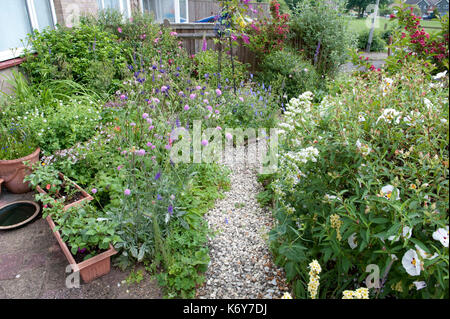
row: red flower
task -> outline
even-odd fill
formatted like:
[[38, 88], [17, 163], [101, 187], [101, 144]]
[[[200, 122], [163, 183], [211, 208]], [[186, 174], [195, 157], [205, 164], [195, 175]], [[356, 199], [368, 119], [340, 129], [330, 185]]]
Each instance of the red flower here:
[[46, 187], [47, 190], [50, 190], [51, 186], [50, 184], [47, 184]]

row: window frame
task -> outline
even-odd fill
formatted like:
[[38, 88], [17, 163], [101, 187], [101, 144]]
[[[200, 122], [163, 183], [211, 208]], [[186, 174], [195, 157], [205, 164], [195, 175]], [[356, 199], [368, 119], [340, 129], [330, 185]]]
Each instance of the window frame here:
[[[123, 19], [130, 18], [131, 16], [131, 4], [130, 0], [123, 0], [126, 1], [126, 8], [128, 13], [129, 14], [125, 15], [125, 9], [124, 4], [122, 0], [118, 0], [119, 2], [119, 10], [122, 15], [125, 18]], [[105, 10], [108, 8], [105, 8], [105, 0], [100, 0], [100, 1], [102, 8], [99, 8], [99, 10]]]
[[[31, 27], [31, 35], [36, 31], [34, 30], [39, 30], [39, 25], [35, 5], [35, 0], [25, 0], [25, 4], [27, 13], [28, 24], [29, 23]], [[9, 60], [14, 59], [19, 57], [24, 54], [25, 47], [17, 47], [15, 48], [9, 48], [0, 52], [0, 62]], [[53, 27], [56, 28], [57, 23], [56, 10], [55, 12], [54, 0], [49, 0], [52, 21]]]
[[[181, 13], [180, 0], [174, 0], [175, 21], [174, 23], [189, 23], [189, 0], [186, 0], [186, 20], [185, 22], [181, 22]], [[145, 14], [144, 7], [144, 1], [151, 1], [149, 0], [139, 0], [139, 3], [142, 15], [144, 12]], [[157, 17], [154, 18], [158, 21], [159, 18]], [[161, 23], [164, 21], [160, 21]]]

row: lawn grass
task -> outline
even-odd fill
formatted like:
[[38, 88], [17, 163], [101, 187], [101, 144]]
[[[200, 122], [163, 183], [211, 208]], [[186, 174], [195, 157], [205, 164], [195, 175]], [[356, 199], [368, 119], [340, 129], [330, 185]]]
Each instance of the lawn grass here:
[[[369, 18], [360, 19], [348, 17], [347, 19], [349, 23], [349, 31], [352, 32], [359, 33], [366, 29], [370, 29], [371, 25], [371, 19]], [[375, 30], [383, 31], [385, 29], [385, 25], [387, 24], [387, 28], [391, 28], [397, 25], [397, 21], [390, 21], [388, 18], [380, 17], [378, 21], [375, 25]], [[438, 20], [421, 20], [421, 24], [425, 29], [429, 33], [434, 33], [440, 31], [437, 29], [428, 29], [431, 27], [440, 27], [441, 25]]]

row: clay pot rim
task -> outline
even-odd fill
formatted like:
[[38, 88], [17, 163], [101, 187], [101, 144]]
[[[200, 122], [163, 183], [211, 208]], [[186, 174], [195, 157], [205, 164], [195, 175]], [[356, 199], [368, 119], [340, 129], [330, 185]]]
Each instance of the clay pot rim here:
[[37, 155], [39, 155], [40, 151], [40, 147], [36, 147], [38, 148], [30, 154], [24, 157], [16, 159], [10, 160], [0, 160], [0, 164], [18, 164], [23, 162], [24, 161], [30, 160]]

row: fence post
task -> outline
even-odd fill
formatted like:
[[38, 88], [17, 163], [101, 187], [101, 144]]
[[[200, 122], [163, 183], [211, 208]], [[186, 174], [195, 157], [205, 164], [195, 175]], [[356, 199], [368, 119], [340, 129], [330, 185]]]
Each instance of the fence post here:
[[392, 44], [392, 35], [389, 36], [388, 45], [388, 58], [391, 54], [391, 47], [390, 47]]

